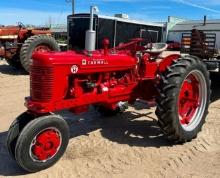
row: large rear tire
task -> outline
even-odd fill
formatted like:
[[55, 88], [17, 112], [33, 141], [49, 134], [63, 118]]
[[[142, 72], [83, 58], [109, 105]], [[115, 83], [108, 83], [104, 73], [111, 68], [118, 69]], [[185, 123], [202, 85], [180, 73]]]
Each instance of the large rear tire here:
[[158, 117], [158, 123], [163, 132], [167, 135], [169, 139], [176, 142], [183, 143], [191, 140], [197, 137], [198, 132], [200, 131], [205, 121], [206, 115], [207, 117], [211, 91], [210, 88], [211, 83], [209, 77], [209, 73], [207, 69], [205, 64], [198, 58], [193, 56], [188, 56], [180, 58], [176, 61], [170, 66], [167, 69], [161, 76], [161, 81], [158, 87], [160, 95], [157, 99], [157, 105], [156, 114]]
[[52, 166], [54, 164], [61, 158], [65, 151], [67, 147], [69, 140], [69, 129], [68, 125], [65, 120], [61, 117], [56, 115], [51, 115], [47, 116], [43, 116], [35, 119], [28, 123], [23, 129], [18, 137], [15, 149], [15, 157], [18, 164], [25, 170], [29, 172], [35, 172], [40, 171]]
[[60, 51], [60, 49], [56, 41], [53, 37], [46, 35], [34, 35], [36, 36], [32, 36], [26, 40], [22, 46], [20, 53], [20, 60], [22, 65], [24, 69], [28, 72], [30, 71], [30, 67], [32, 63], [32, 55], [34, 51], [40, 51], [44, 52], [51, 51]]

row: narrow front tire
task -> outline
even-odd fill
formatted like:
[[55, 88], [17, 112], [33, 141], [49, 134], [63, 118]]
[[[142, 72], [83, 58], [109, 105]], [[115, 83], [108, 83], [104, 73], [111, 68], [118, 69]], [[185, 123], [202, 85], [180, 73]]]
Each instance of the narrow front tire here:
[[18, 164], [25, 170], [29, 172], [35, 172], [43, 170], [48, 168], [55, 164], [63, 155], [67, 147], [69, 140], [69, 128], [65, 120], [59, 116], [55, 115], [48, 115], [50, 116], [45, 116], [37, 118], [28, 123], [24, 128], [18, 138], [15, 149], [15, 157]]

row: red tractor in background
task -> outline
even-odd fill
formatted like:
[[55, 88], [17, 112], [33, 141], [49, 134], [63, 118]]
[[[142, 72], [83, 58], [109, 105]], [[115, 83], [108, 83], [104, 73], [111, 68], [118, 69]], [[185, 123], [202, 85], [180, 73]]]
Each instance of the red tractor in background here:
[[158, 124], [165, 135], [171, 140], [176, 143], [183, 143], [196, 138], [205, 121], [208, 111], [210, 96], [210, 86], [209, 73], [204, 62], [197, 57], [189, 56], [171, 55], [163, 58], [160, 54], [167, 48], [167, 44], [152, 44], [146, 39], [139, 38], [132, 40], [128, 43], [109, 49], [109, 39], [103, 39], [103, 49], [95, 50], [96, 33], [93, 29], [93, 16], [95, 8], [91, 7], [90, 29], [86, 33], [85, 50], [79, 51], [57, 52], [35, 52], [33, 55], [33, 61], [30, 72], [30, 96], [25, 98], [25, 105], [28, 110], [16, 118], [9, 130], [7, 140], [7, 146], [10, 154], [22, 168], [30, 172], [36, 172], [48, 168], [57, 162], [64, 153], [67, 147], [69, 139], [69, 130], [68, 125], [64, 119], [60, 116], [53, 114], [56, 111], [67, 109], [76, 114], [87, 111], [90, 105], [94, 106], [99, 112], [116, 114], [125, 111], [128, 102], [131, 106], [138, 99], [144, 100], [148, 102], [154, 101], [157, 103], [156, 114], [158, 118]]
[[166, 42], [168, 45], [167, 49], [170, 50], [175, 50], [179, 51], [181, 47], [181, 44], [178, 42], [172, 41], [168, 41]]
[[4, 26], [0, 27], [0, 58], [5, 58], [9, 65], [10, 65], [16, 68], [22, 68], [22, 67], [28, 72], [29, 72], [32, 61], [31, 56], [32, 58], [32, 53], [36, 51], [59, 51], [59, 47], [55, 40], [51, 35], [51, 31], [47, 28], [27, 28], [21, 23], [19, 23], [18, 26]]

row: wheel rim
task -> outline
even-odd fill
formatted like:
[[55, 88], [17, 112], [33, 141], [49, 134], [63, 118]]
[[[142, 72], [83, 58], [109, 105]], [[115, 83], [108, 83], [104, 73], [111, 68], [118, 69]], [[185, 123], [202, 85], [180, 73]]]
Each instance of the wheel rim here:
[[55, 128], [47, 128], [36, 135], [32, 141], [30, 147], [29, 151], [31, 159], [36, 162], [45, 162], [53, 158], [57, 153], [62, 143], [62, 139], [61, 134], [59, 130]]
[[41, 52], [50, 52], [51, 50], [48, 46], [44, 45], [41, 45], [37, 46], [34, 50], [34, 52], [38, 52], [36, 51]]
[[184, 80], [181, 87], [180, 92], [178, 99], [178, 111], [180, 123], [183, 129], [187, 131], [191, 131], [195, 129], [198, 126], [201, 121], [203, 117], [207, 101], [207, 88], [206, 81], [203, 74], [199, 70], [195, 70], [188, 74], [188, 75]]

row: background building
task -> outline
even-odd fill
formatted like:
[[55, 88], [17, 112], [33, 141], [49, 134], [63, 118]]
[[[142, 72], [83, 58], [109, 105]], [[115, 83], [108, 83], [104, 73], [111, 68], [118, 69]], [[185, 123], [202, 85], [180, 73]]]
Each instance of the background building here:
[[215, 46], [215, 48], [219, 49], [220, 47], [220, 20], [206, 20], [206, 16], [204, 19], [205, 20], [193, 20], [180, 22], [176, 24], [171, 28], [169, 29], [167, 37], [167, 40], [172, 41], [180, 42], [181, 44], [183, 34], [187, 33], [191, 33], [191, 30], [194, 29], [202, 30], [205, 33], [211, 33], [216, 35]]

